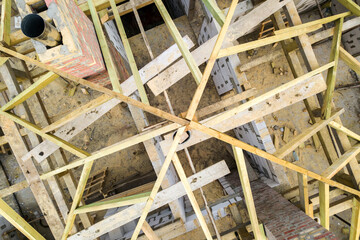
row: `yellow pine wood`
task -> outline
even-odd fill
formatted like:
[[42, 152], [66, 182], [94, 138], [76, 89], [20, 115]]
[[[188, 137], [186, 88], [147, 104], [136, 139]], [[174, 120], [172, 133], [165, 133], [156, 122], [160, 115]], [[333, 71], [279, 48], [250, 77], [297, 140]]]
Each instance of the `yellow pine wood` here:
[[147, 193], [142, 193], [129, 196], [121, 197], [116, 199], [108, 200], [105, 199], [100, 202], [97, 202], [79, 207], [73, 212], [76, 214], [91, 212], [114, 208], [124, 206], [130, 205], [138, 203], [147, 201], [148, 198], [150, 194], [150, 192], [145, 192]]
[[149, 240], [160, 240], [160, 239], [155, 233], [152, 229], [150, 225], [145, 221], [143, 224], [142, 229], [144, 233]]
[[226, 48], [219, 51], [218, 58], [220, 58], [240, 53], [245, 51], [264, 46], [285, 40], [294, 37], [311, 32], [315, 31], [321, 28], [323, 26], [320, 24], [315, 24], [317, 25], [312, 25], [307, 27], [301, 28], [290, 27], [288, 31], [284, 33], [254, 41], [253, 41], [235, 46]]
[[328, 119], [330, 117], [331, 113], [331, 109], [333, 93], [335, 89], [336, 78], [339, 55], [340, 45], [341, 43], [342, 29], [344, 18], [341, 18], [335, 22], [335, 26], [330, 57], [330, 61], [334, 61], [335, 65], [330, 69], [328, 71], [326, 83], [327, 83], [327, 89], [325, 93], [322, 107], [321, 111], [323, 120], [324, 119]]
[[7, 205], [5, 201], [0, 198], [0, 215], [2, 216], [8, 221], [22, 233], [29, 239], [32, 240], [44, 240], [46, 239], [42, 236], [28, 223], [8, 205]]
[[349, 129], [338, 123], [334, 121], [331, 121], [329, 124], [331, 127], [346, 134], [348, 136], [360, 142], [360, 135], [358, 134], [357, 134]]
[[252, 230], [256, 239], [263, 239], [263, 235], [260, 228], [258, 220], [255, 206], [253, 198], [252, 192], [248, 175], [244, 156], [243, 151], [242, 149], [232, 145], [232, 148], [234, 155], [238, 171], [245, 200], [249, 216], [251, 223]]
[[113, 90], [120, 93], [122, 92], [119, 79], [118, 78], [115, 64], [110, 53], [109, 47], [106, 40], [102, 27], [94, 2], [94, 0], [88, 0], [87, 2], [91, 15], [100, 45], [101, 49], [107, 69], [111, 83], [112, 83]]
[[308, 179], [306, 175], [299, 173], [297, 173], [298, 179], [299, 190], [300, 204], [303, 211], [308, 215], [309, 215], [309, 198], [308, 183]]
[[10, 42], [11, 22], [11, 5], [12, 1], [10, 0], [2, 0], [1, 7], [1, 14], [0, 33], [0, 42], [2, 42], [10, 46], [11, 42]]
[[215, 0], [202, 0], [206, 7], [210, 12], [220, 26], [221, 28], [224, 24], [225, 20], [225, 16], [221, 9], [218, 6]]
[[1, 109], [3, 111], [7, 111], [11, 109], [25, 101], [37, 92], [44, 88], [45, 87], [60, 76], [52, 72], [49, 72], [44, 75], [38, 80], [29, 87], [23, 91], [14, 98], [4, 105]]
[[149, 105], [149, 101], [139, 73], [129, 42], [122, 22], [118, 11], [116, 7], [115, 0], [109, 0], [110, 2], [111, 7], [113, 11], [117, 27], [124, 46], [125, 51], [128, 59], [131, 70], [133, 74], [136, 85], [142, 102]]
[[329, 209], [330, 205], [329, 196], [329, 185], [325, 183], [321, 182], [319, 182], [319, 194], [320, 208], [319, 206], [320, 214], [320, 224], [325, 228], [328, 230], [329, 230], [330, 224], [330, 214]]
[[349, 240], [358, 240], [360, 235], [360, 203], [359, 199], [354, 197], [353, 200], [352, 213], [350, 231], [350, 235]]
[[357, 156], [360, 152], [360, 144], [357, 144], [343, 154], [342, 156], [332, 163], [332, 165], [328, 167], [325, 171], [320, 174], [325, 177], [330, 179], [331, 178], [339, 171], [346, 166], [349, 162], [351, 160]]
[[353, 70], [358, 74], [360, 75], [360, 62], [344, 49], [344, 48], [340, 46], [340, 50], [339, 55], [340, 59], [344, 61], [348, 66], [349, 67]]
[[360, 16], [360, 6], [352, 0], [338, 0], [338, 2], [345, 6], [345, 7], [353, 13], [358, 16]]

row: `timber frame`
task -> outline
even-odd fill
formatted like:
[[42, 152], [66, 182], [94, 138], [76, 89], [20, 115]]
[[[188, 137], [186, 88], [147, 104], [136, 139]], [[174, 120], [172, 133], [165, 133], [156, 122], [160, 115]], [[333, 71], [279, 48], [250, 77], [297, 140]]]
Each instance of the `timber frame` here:
[[[186, 130], [193, 129], [232, 145], [255, 239], [266, 239], [258, 221], [244, 159], [243, 150], [257, 155], [296, 172], [298, 176], [301, 207], [309, 216], [313, 216], [312, 205], [309, 199], [308, 186], [309, 177], [319, 182], [320, 221], [325, 228], [329, 228], [329, 211], [330, 185], [351, 195], [353, 212], [350, 239], [354, 240], [359, 238], [360, 209], [359, 205], [360, 191], [360, 167], [355, 157], [360, 151], [360, 144], [350, 145], [348, 137], [360, 142], [359, 135], [342, 126], [339, 116], [343, 113], [344, 109], [334, 109], [332, 101], [339, 58], [355, 71], [360, 73], [360, 64], [340, 46], [340, 42], [344, 18], [353, 14], [359, 16], [359, 7], [350, 0], [338, 1], [348, 8], [349, 12], [302, 24], [292, 0], [267, 0], [232, 24], [231, 21], [238, 1], [233, 0], [226, 17], [213, 0], [204, 0], [205, 4], [221, 27], [219, 34], [208, 42], [212, 50], [203, 73], [199, 70], [199, 64], [189, 50], [189, 44], [183, 39], [161, 0], [146, 1], [136, 0], [117, 6], [122, 0], [89, 0], [80, 4], [80, 8], [92, 18], [101, 47], [113, 89], [111, 90], [42, 63], [14, 50], [11, 46], [28, 39], [17, 33], [10, 33], [11, 0], [2, 0], [2, 7], [0, 40], [3, 44], [0, 48], [2, 55], [1, 67], [6, 67], [9, 57], [17, 58], [25, 63], [32, 64], [47, 71], [38, 80], [6, 102], [1, 103], [0, 116], [1, 127], [6, 126], [7, 141], [21, 140], [24, 135], [15, 125], [28, 129], [32, 134], [57, 145], [62, 149], [73, 153], [78, 159], [69, 163], [65, 162], [57, 169], [44, 168], [45, 174], [36, 173], [31, 179], [1, 191], [1, 198], [29, 186], [34, 181], [56, 181], [54, 177], [60, 174], [70, 174], [73, 168], [83, 166], [80, 179], [72, 194], [72, 203], [69, 209], [64, 210], [64, 224], [59, 223], [53, 233], [61, 233], [59, 239], [82, 239], [83, 231], [76, 229], [75, 218], [78, 214], [83, 216], [82, 221], [89, 221], [85, 228], [93, 230], [91, 221], [86, 220], [88, 212], [122, 206], [133, 206], [140, 218], [131, 239], [136, 240], [141, 230], [151, 239], [158, 239], [145, 220], [152, 208], [168, 169], [172, 162], [196, 214], [206, 239], [211, 240], [212, 236], [193, 193], [194, 188], [188, 180], [176, 152], [182, 136]], [[150, 79], [141, 79], [126, 36], [120, 16], [151, 3], [155, 3], [169, 30], [189, 70], [198, 86], [187, 112], [179, 116], [175, 116], [170, 106], [171, 113], [150, 106], [143, 85]], [[198, 122], [199, 115], [208, 110], [198, 110], [198, 106], [213, 67], [218, 58], [235, 54], [280, 41], [282, 45], [295, 79], [261, 95], [254, 97], [255, 92], [245, 92], [249, 101]], [[82, 197], [90, 173], [95, 160], [137, 144], [145, 143], [153, 138], [172, 131], [177, 131], [151, 191], [93, 204], [82, 206]], [[304, 85], [310, 82], [323, 83], [323, 89], [309, 96], [304, 93], [303, 98], [313, 125], [273, 154], [268, 153], [214, 129], [214, 126], [240, 113], [250, 111], [261, 103], [278, 96], [291, 89]], [[94, 108], [112, 101], [125, 103], [166, 120], [163, 124], [140, 130], [139, 134], [92, 153], [88, 153], [56, 135], [56, 130]], [[25, 104], [26, 100], [48, 85], [59, 76], [104, 94], [58, 121], [43, 128], [13, 113], [13, 109]], [[110, 6], [112, 11], [105, 11], [115, 20], [127, 53], [133, 76], [121, 85], [115, 73], [114, 64], [104, 37], [101, 20], [98, 13]], [[310, 137], [319, 137], [330, 166], [319, 174], [282, 159]], [[330, 62], [322, 66], [318, 64], [307, 33], [317, 30], [324, 24], [335, 21]], [[235, 34], [239, 22], [254, 21], [254, 26], [271, 16], [276, 25], [275, 36], [265, 38], [233, 46], [226, 44], [237, 39], [251, 29], [243, 29]], [[42, 239], [39, 233], [0, 200], [0, 213], [20, 231], [30, 239]], [[353, 185], [348, 186], [332, 179], [344, 167], [350, 169]], [[18, 162], [26, 162], [31, 168], [35, 149], [28, 149], [24, 146], [21, 153], [16, 153]], [[295, 53], [299, 49], [306, 64], [308, 72], [304, 72]], [[290, 27], [286, 27], [280, 12], [281, 8], [286, 13]], [[317, 109], [321, 109], [321, 120], [317, 122], [312, 112]], [[141, 101], [130, 97], [136, 90], [139, 94]], [[130, 82], [134, 82], [136, 87], [121, 89]], [[325, 87], [325, 81], [322, 75], [324, 71], [328, 72]], [[297, 46], [287, 40], [295, 37]], [[223, 108], [232, 104], [225, 102], [220, 104]], [[32, 79], [32, 73], [27, 70], [28, 78]], [[330, 141], [336, 135], [340, 141]], [[240, 97], [232, 103], [244, 100]], [[95, 238], [107, 232], [101, 231]], [[57, 222], [49, 223], [50, 228]], [[44, 211], [51, 211], [48, 206]], [[266, 6], [269, 10], [263, 12]], [[145, 43], [148, 45], [145, 34]], [[190, 164], [192, 159], [188, 156]]]

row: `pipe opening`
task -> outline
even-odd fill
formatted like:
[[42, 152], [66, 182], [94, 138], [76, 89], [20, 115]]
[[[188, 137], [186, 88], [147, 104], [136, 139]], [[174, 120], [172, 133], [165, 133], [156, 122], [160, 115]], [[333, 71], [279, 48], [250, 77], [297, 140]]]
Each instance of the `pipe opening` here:
[[21, 29], [22, 31], [27, 37], [34, 38], [41, 36], [45, 29], [45, 22], [43, 18], [36, 14], [30, 14], [26, 16], [25, 16], [22, 21], [21, 24]]

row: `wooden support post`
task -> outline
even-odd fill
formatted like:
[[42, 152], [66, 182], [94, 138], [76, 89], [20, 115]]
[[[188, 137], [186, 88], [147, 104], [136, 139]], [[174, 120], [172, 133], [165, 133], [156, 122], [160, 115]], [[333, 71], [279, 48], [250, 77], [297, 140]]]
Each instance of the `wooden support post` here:
[[360, 16], [360, 6], [352, 0], [338, 0], [338, 2], [339, 2], [349, 10], [353, 13], [358, 16]]
[[42, 236], [28, 223], [19, 215], [8, 205], [7, 205], [5, 201], [0, 198], [0, 215], [2, 216], [29, 239], [34, 240], [44, 240], [46, 239]]
[[7, 44], [9, 47], [11, 43], [10, 41], [11, 23], [11, 10], [12, 12], [11, 5], [12, 1], [10, 0], [3, 0], [1, 4], [1, 14], [0, 33], [0, 42]]
[[59, 77], [58, 75], [52, 72], [48, 72], [48, 73], [44, 75], [37, 81], [28, 88], [23, 91], [1, 108], [2, 111], [7, 111], [24, 102], [25, 101], [37, 92], [39, 91], [46, 86]]
[[339, 55], [340, 59], [344, 61], [348, 67], [349, 67], [358, 74], [360, 75], [360, 62], [349, 53], [342, 47], [340, 45], [339, 51], [340, 49]]
[[252, 193], [249, 179], [246, 167], [245, 159], [244, 157], [243, 150], [237, 147], [233, 146], [232, 146], [239, 175], [243, 192], [245, 199], [248, 212], [251, 223], [252, 230], [254, 234], [255, 239], [263, 239], [263, 236], [260, 229], [255, 206]]
[[320, 222], [322, 226], [328, 230], [329, 230], [330, 225], [329, 206], [330, 202], [329, 201], [329, 185], [325, 183], [321, 182], [319, 182], [319, 187], [320, 215]]
[[328, 70], [327, 79], [327, 89], [324, 96], [323, 105], [321, 110], [322, 116], [323, 119], [327, 119], [330, 117], [331, 113], [331, 107], [333, 94], [335, 87], [337, 69], [339, 56], [339, 52], [341, 41], [342, 29], [344, 18], [341, 18], [335, 22], [335, 27], [331, 51], [330, 57], [330, 61], [334, 61], [335, 63], [334, 67]]
[[331, 121], [329, 124], [331, 127], [337, 130], [342, 132], [348, 136], [360, 142], [360, 135], [357, 134], [340, 124], [334, 121]]
[[308, 180], [306, 175], [299, 173], [297, 173], [298, 178], [299, 192], [300, 202], [301, 208], [308, 216], [309, 214], [309, 199], [308, 184]]
[[142, 102], [148, 104], [149, 106], [149, 101], [147, 97], [146, 92], [141, 79], [131, 48], [121, 19], [119, 15], [119, 13], [116, 8], [115, 0], [110, 0], [110, 4], [113, 11], [117, 27], [120, 34], [121, 39], [123, 43], [126, 54], [129, 61], [129, 64], [134, 77], [137, 88]]
[[330, 179], [331, 178], [338, 172], [348, 164], [351, 159], [356, 158], [356, 157], [360, 152], [360, 144], [358, 144], [354, 146], [346, 152], [339, 158], [321, 174], [323, 176]]
[[87, 2], [91, 15], [97, 35], [103, 55], [109, 76], [114, 91], [117, 92], [121, 93], [122, 92], [118, 76], [116, 71], [116, 67], [111, 55], [110, 52], [102, 27], [102, 25], [99, 19], [94, 1], [95, 0], [88, 0]]
[[145, 221], [143, 224], [142, 229], [144, 233], [149, 240], [160, 240], [160, 239], [155, 233], [152, 229], [150, 225]]
[[352, 215], [351, 219], [350, 234], [349, 240], [358, 240], [360, 235], [360, 201], [357, 199], [359, 198], [354, 197], [353, 200]]

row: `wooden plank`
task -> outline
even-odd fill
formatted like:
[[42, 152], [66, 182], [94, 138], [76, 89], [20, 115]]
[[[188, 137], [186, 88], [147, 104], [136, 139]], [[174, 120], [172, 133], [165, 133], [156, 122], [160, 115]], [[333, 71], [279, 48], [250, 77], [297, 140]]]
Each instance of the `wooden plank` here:
[[74, 111], [60, 119], [47, 126], [42, 129], [42, 132], [45, 133], [53, 131], [77, 118], [79, 116], [86, 113], [95, 108], [107, 102], [112, 98], [104, 94], [97, 98], [82, 106], [78, 108]]
[[256, 239], [264, 239], [260, 229], [255, 206], [249, 179], [246, 167], [245, 159], [244, 157], [243, 150], [239, 148], [232, 145], [232, 146], [238, 171], [245, 200], [249, 216], [251, 223], [252, 230]]
[[51, 231], [56, 240], [63, 233], [64, 226], [50, 197], [45, 187], [44, 183], [40, 180], [38, 171], [35, 166], [31, 160], [24, 161], [20, 158], [27, 153], [27, 148], [21, 136], [17, 130], [15, 123], [10, 120], [5, 118], [4, 116], [0, 116], [1, 127], [8, 139], [9, 143], [23, 173], [39, 206]]
[[[333, 189], [335, 190], [331, 190], [329, 194], [329, 199], [333, 199], [334, 198], [345, 194], [345, 192], [343, 190], [339, 189]], [[314, 197], [310, 199], [312, 204], [314, 205], [312, 206], [318, 205], [320, 201], [319, 200], [319, 196], [315, 196], [317, 197]]]
[[5, 201], [0, 198], [0, 215], [2, 216], [8, 221], [17, 229], [22, 233], [29, 239], [34, 240], [45, 240], [45, 238], [41, 235], [28, 223], [8, 205], [7, 205]]
[[332, 116], [328, 119], [319, 121], [308, 128], [300, 134], [296, 136], [289, 142], [282, 147], [273, 154], [279, 158], [283, 158], [294, 150], [301, 144], [314, 135], [319, 131], [328, 125], [331, 121], [337, 117], [345, 111], [346, 110], [342, 109], [332, 114]]
[[11, 7], [12, 1], [10, 0], [2, 0], [1, 5], [1, 14], [0, 33], [0, 42], [10, 45], [11, 41], [10, 43], [11, 22], [11, 11], [12, 11]]
[[230, 107], [235, 104], [237, 104], [241, 101], [254, 96], [256, 94], [257, 90], [253, 88], [240, 93], [220, 101], [198, 110], [196, 113], [197, 118], [201, 118], [208, 115], [228, 107]]
[[236, 54], [256, 48], [264, 46], [278, 42], [298, 36], [304, 34], [315, 31], [321, 28], [322, 26], [321, 24], [317, 24], [315, 25], [311, 25], [308, 27], [298, 28], [298, 26], [294, 27], [286, 28], [290, 30], [286, 32], [262, 39], [257, 40], [242, 44], [222, 49], [220, 51], [218, 58], [220, 58]]
[[121, 93], [122, 91], [117, 73], [115, 64], [110, 53], [109, 47], [105, 38], [104, 32], [94, 3], [94, 0], [88, 0], [87, 2], [91, 15], [94, 25], [98, 39], [107, 69], [112, 86], [114, 91], [117, 92]]
[[303, 168], [285, 160], [277, 158], [277, 157], [271, 154], [257, 148], [225, 134], [217, 131], [211, 128], [210, 128], [193, 121], [189, 124], [189, 128], [198, 130], [210, 135], [220, 140], [240, 148], [244, 150], [259, 156], [260, 157], [267, 159], [275, 163], [295, 171], [306, 175], [309, 177], [316, 179], [327, 184], [341, 189], [355, 195], [360, 196], [360, 191], [354, 189], [350, 187], [344, 185], [332, 180], [326, 178], [320, 175], [309, 170]]
[[171, 124], [161, 127], [144, 132], [128, 138], [112, 145], [104, 148], [95, 152], [91, 154], [91, 156], [81, 158], [70, 163], [62, 167], [60, 167], [50, 172], [48, 172], [40, 176], [43, 180], [49, 177], [60, 173], [65, 171], [85, 164], [90, 163], [97, 159], [119, 151], [126, 148], [142, 142], [164, 133], [177, 129], [180, 126], [176, 124]]
[[360, 62], [349, 53], [342, 47], [340, 45], [339, 52], [340, 50], [339, 55], [340, 59], [344, 61], [348, 66], [349, 67], [356, 72], [356, 73], [360, 75]]
[[360, 135], [359, 135], [355, 133], [349, 129], [338, 123], [334, 121], [331, 121], [329, 124], [331, 127], [346, 134], [348, 136], [358, 141], [360, 141]]
[[160, 240], [160, 239], [151, 228], [151, 226], [145, 221], [143, 225], [142, 229], [144, 233], [147, 237], [150, 240]]
[[171, 18], [162, 1], [163, 0], [154, 0], [154, 2], [162, 17], [172, 37], [176, 43], [182, 54], [188, 67], [194, 78], [197, 83], [198, 84], [199, 84], [202, 77], [202, 73], [198, 67], [198, 65], [188, 49], [183, 41], [181, 36], [176, 26]]
[[[139, 73], [129, 42], [127, 37], [126, 34], [122, 21], [116, 8], [115, 0], [110, 0], [110, 4], [113, 11], [117, 27], [124, 47], [128, 60], [131, 70], [133, 74], [138, 91], [142, 102], [148, 104], [149, 106], [149, 101]], [[184, 47], [187, 49], [186, 45]]]
[[39, 91], [46, 86], [59, 77], [58, 75], [52, 72], [48, 72], [48, 73], [44, 75], [28, 88], [23, 91], [6, 104], [0, 109], [3, 111], [7, 111], [11, 109], [25, 101], [37, 92]]
[[360, 201], [356, 198], [354, 196], [353, 200], [352, 215], [351, 220], [350, 231], [350, 235], [349, 239], [352, 240], [358, 240], [360, 235]]
[[349, 162], [351, 160], [357, 156], [360, 152], [360, 144], [358, 144], [354, 146], [346, 152], [339, 158], [330, 166], [323, 172], [320, 174], [323, 176], [330, 179], [331, 178], [339, 171], [346, 166]]
[[192, 99], [185, 118], [192, 120], [194, 117], [197, 108], [200, 102], [201, 98], [206, 86], [212, 70], [215, 64], [222, 45], [225, 39], [226, 34], [228, 29], [237, 4], [237, 0], [233, 0], [230, 7], [224, 23], [217, 37], [216, 41], [209, 58], [204, 71], [199, 82], [197, 80], [198, 86]]
[[[334, 215], [342, 212], [348, 209], [351, 209], [353, 205], [353, 196], [349, 196], [344, 198], [343, 198], [334, 202], [330, 203], [329, 214], [329, 216], [333, 216]], [[318, 208], [315, 212], [314, 217], [320, 218], [319, 210]]]
[[0, 190], [0, 198], [3, 198], [12, 194], [16, 192], [26, 188], [29, 187], [29, 183], [28, 185], [27, 181], [22, 181], [22, 182], [11, 185], [11, 186]]
[[216, 2], [217, 1], [211, 0], [202, 0], [206, 7], [210, 12], [214, 18], [220, 26], [221, 28], [224, 24], [225, 20], [225, 16], [224, 14], [218, 6]]
[[134, 194], [136, 195], [122, 197], [115, 199], [104, 201], [97, 202], [79, 207], [73, 212], [76, 214], [85, 213], [90, 212], [97, 211], [125, 206], [126, 206], [142, 202], [145, 202], [148, 198], [150, 194], [150, 192], [144, 192], [146, 193]]
[[57, 69], [51, 66], [40, 62], [24, 55], [18, 53], [2, 46], [0, 46], [0, 51], [30, 63], [53, 72], [64, 78], [83, 85], [90, 88], [95, 90], [106, 94], [112, 97], [133, 105], [159, 117], [167, 119], [171, 121], [176, 122], [182, 125], [187, 125], [188, 121], [156, 108], [135, 100], [120, 93], [113, 91], [98, 84], [90, 82], [84, 79], [77, 77], [73, 75]]
[[339, 56], [339, 50], [341, 42], [342, 28], [344, 19], [342, 18], [341, 18], [335, 22], [335, 33], [333, 37], [331, 52], [330, 57], [330, 61], [334, 61], [335, 63], [336, 64], [332, 68], [328, 70], [327, 78], [326, 83], [327, 81], [327, 89], [325, 93], [322, 107], [321, 111], [323, 120], [324, 119], [328, 119], [330, 117], [331, 113], [331, 107], [333, 95], [334, 89], [335, 91], [336, 76]]
[[[224, 40], [224, 47], [228, 41], [230, 43], [233, 41], [244, 35], [279, 9], [289, 2], [289, 0], [282, 1], [276, 0], [268, 0], [259, 5], [246, 15], [239, 17], [239, 19], [232, 24], [231, 24]], [[151, 90], [156, 96], [173, 85], [185, 76], [190, 72], [186, 65], [185, 61], [183, 58], [179, 61], [150, 81], [149, 81], [148, 85]], [[215, 36], [197, 48], [191, 53], [196, 61], [197, 65], [200, 65], [209, 59], [211, 53], [208, 49], [213, 49], [217, 38], [217, 36]]]
[[308, 183], [308, 179], [306, 175], [299, 173], [297, 173], [298, 179], [299, 190], [300, 204], [302, 210], [308, 215], [309, 215], [309, 200]]
[[323, 77], [319, 74], [322, 72], [334, 66], [334, 62], [331, 62], [313, 71], [307, 73], [274, 89], [271, 90], [253, 99], [252, 99], [245, 103], [232, 109], [228, 110], [224, 112], [220, 115], [212, 118], [204, 123], [211, 125], [214, 125], [221, 122], [230, 117], [235, 115], [240, 112], [250, 108], [261, 102], [265, 101], [271, 97], [276, 95], [287, 90], [309, 78], [321, 78]]
[[[67, 238], [70, 240], [86, 240], [95, 238], [100, 236], [131, 221], [136, 219], [140, 217], [143, 210], [145, 206], [145, 203], [138, 203], [107, 218], [96, 223], [92, 226], [79, 232], [76, 234]], [[187, 178], [193, 191], [217, 179], [230, 173], [225, 161], [221, 161], [195, 174], [188, 178]], [[155, 201], [151, 208], [151, 212], [152, 211], [161, 207], [185, 195], [186, 193], [181, 182], [178, 182], [172, 186], [159, 192], [155, 197]], [[194, 179], [198, 179], [195, 182]]]
[[340, 3], [353, 13], [358, 16], [360, 16], [360, 6], [352, 0], [338, 0], [339, 4]]
[[[96, 0], [94, 3], [94, 5], [96, 9], [96, 11], [100, 11], [102, 10], [110, 7], [110, 4], [108, 0]], [[91, 15], [90, 8], [88, 4], [88, 2], [84, 1], [84, 2], [79, 5], [78, 5], [81, 10], [87, 15]], [[115, 0], [115, 3], [118, 4], [124, 1], [125, 0]]]
[[329, 197], [329, 185], [325, 183], [321, 182], [319, 182], [319, 193], [320, 209], [320, 224], [325, 228], [328, 230], [329, 230], [330, 224], [329, 205], [330, 204]]
[[[117, 6], [117, 11], [118, 11], [120, 16], [122, 16], [129, 13], [133, 11], [134, 5], [136, 9], [140, 9], [141, 8], [149, 5], [153, 3], [153, 0], [134, 0], [133, 2], [134, 4], [130, 3], [132, 2], [127, 2]], [[108, 15], [110, 15], [108, 21], [114, 19], [114, 16], [112, 10], [108, 10]]]

